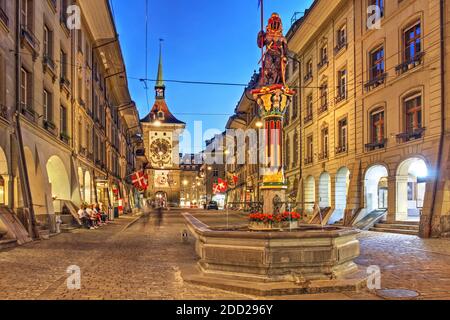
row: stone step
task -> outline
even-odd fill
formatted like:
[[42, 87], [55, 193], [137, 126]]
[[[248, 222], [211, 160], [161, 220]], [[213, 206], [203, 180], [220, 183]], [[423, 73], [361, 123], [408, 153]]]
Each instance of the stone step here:
[[417, 231], [405, 229], [384, 228], [379, 227], [369, 228], [370, 231], [379, 232], [392, 233], [410, 235], [418, 235], [418, 229]]
[[15, 239], [3, 239], [5, 240], [0, 240], [0, 250], [8, 249], [13, 247], [17, 246], [17, 240]]
[[78, 229], [78, 227], [74, 227], [69, 225], [61, 225], [60, 228], [61, 233], [69, 233], [73, 231]]
[[388, 223], [377, 223], [376, 225], [375, 223], [375, 228], [381, 228], [398, 229], [415, 231], [419, 231], [419, 226], [417, 225], [404, 224]]

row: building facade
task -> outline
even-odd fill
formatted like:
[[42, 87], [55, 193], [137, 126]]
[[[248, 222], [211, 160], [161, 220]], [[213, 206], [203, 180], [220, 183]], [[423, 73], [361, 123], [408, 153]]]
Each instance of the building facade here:
[[[449, 12], [448, 4], [438, 0], [425, 1], [419, 0], [389, 1], [370, 0], [356, 1], [343, 0], [334, 2], [317, 0], [306, 14], [293, 25], [288, 33], [289, 48], [299, 65], [291, 64], [288, 78], [292, 87], [298, 87], [299, 120], [293, 131], [298, 130], [300, 137], [296, 143], [292, 137], [288, 139], [288, 152], [301, 159], [298, 199], [306, 211], [316, 214], [320, 209], [327, 223], [342, 222], [347, 225], [353, 225], [370, 214], [379, 214], [390, 223], [418, 223], [421, 237], [437, 236], [448, 232], [449, 204], [450, 200], [448, 168], [449, 132], [446, 71], [449, 60], [447, 39]], [[374, 19], [374, 14], [379, 14], [380, 19]], [[285, 133], [291, 132], [289, 124]], [[374, 4], [379, 10], [372, 11]]]
[[54, 231], [55, 214], [60, 214], [67, 203], [78, 206], [83, 202], [100, 203], [112, 213], [129, 210], [136, 205], [137, 195], [128, 177], [138, 165], [135, 153], [141, 142], [138, 135], [140, 131], [138, 114], [129, 94], [124, 63], [116, 29], [108, 1], [84, 1], [50, 0], [46, 1], [23, 0], [19, 1], [1, 1], [0, 22], [1, 47], [0, 51], [1, 107], [0, 169], [2, 177], [3, 198], [0, 204], [14, 210], [26, 225], [39, 225]]

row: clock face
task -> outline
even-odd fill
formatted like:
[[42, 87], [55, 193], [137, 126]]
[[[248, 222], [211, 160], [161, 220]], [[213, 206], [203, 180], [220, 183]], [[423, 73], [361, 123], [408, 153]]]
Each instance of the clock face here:
[[170, 142], [164, 139], [156, 139], [151, 143], [150, 148], [150, 154], [154, 163], [159, 166], [163, 166], [167, 164], [169, 164], [171, 156], [171, 146]]

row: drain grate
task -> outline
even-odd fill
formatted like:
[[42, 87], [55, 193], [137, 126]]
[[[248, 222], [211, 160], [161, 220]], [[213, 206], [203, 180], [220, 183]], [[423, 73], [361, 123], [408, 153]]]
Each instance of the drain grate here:
[[400, 300], [415, 299], [419, 297], [419, 293], [415, 291], [411, 290], [401, 289], [382, 289], [376, 291], [377, 295], [385, 299]]

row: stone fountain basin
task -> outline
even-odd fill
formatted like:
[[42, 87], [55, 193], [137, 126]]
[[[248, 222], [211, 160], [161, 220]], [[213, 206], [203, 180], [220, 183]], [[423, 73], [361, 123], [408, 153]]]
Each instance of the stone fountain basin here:
[[[251, 231], [246, 228], [211, 228], [190, 214], [184, 213], [184, 217], [188, 228], [196, 240], [195, 249], [199, 257], [198, 266], [200, 270], [201, 277], [188, 277], [191, 282], [209, 285], [213, 282], [218, 283], [242, 282], [242, 287], [249, 289], [248, 283], [278, 284], [276, 294], [284, 294], [286, 287], [290, 287], [296, 282], [295, 288], [327, 287], [327, 290], [312, 290], [315, 292], [351, 290], [356, 290], [364, 279], [354, 261], [360, 254], [359, 242], [356, 237], [359, 231], [351, 228], [341, 227], [302, 226], [298, 229], [289, 231]], [[307, 291], [289, 290], [288, 293], [310, 293]], [[261, 294], [259, 289], [254, 292], [246, 290], [243, 292]], [[282, 283], [289, 284], [281, 290], [279, 286]], [[226, 286], [216, 286], [227, 290]]]

